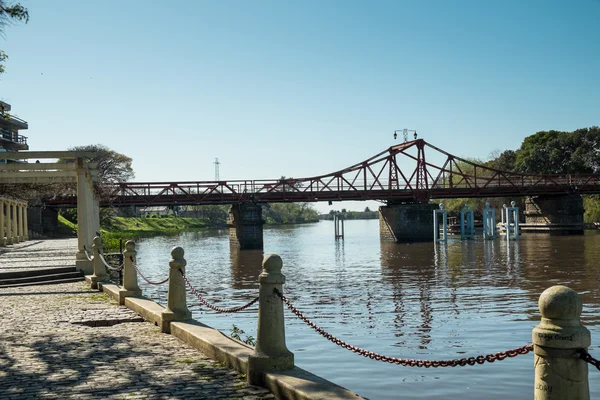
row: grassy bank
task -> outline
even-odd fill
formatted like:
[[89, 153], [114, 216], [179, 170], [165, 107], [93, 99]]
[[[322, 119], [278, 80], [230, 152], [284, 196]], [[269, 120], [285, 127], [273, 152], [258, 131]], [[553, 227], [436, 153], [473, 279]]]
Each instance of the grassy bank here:
[[[114, 251], [119, 249], [119, 243], [120, 239], [127, 240], [135, 240], [144, 237], [149, 237], [159, 235], [174, 235], [184, 231], [195, 231], [217, 226], [203, 218], [181, 218], [172, 216], [138, 217], [120, 217], [114, 216], [106, 218], [102, 221], [101, 230], [105, 251]], [[63, 234], [72, 235], [76, 235], [77, 227], [74, 223], [68, 220], [63, 216], [59, 214], [59, 229]]]

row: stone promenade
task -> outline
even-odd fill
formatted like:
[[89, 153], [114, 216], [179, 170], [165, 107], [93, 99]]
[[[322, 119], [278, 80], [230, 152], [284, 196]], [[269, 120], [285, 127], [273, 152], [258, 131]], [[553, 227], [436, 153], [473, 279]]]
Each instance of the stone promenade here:
[[[0, 317], [0, 399], [78, 399], [99, 398], [122, 399], [274, 399], [267, 389], [246, 385], [244, 376], [223, 366], [168, 334], [162, 334], [157, 327], [140, 319], [137, 315], [109, 300], [105, 294], [90, 290], [84, 282], [44, 285], [0, 289], [1, 312]], [[74, 266], [76, 240], [52, 240], [48, 241], [31, 241], [0, 249], [0, 272], [14, 271], [52, 266]]]

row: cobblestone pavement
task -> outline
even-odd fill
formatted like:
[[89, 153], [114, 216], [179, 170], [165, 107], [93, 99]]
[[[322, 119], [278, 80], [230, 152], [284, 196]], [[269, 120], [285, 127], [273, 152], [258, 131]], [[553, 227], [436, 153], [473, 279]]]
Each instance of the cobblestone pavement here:
[[0, 273], [5, 272], [25, 271], [35, 269], [63, 267], [73, 267], [77, 248], [77, 238], [71, 239], [39, 240], [31, 240], [4, 247], [0, 247]]
[[[80, 399], [97, 398], [120, 399], [240, 399], [249, 400], [274, 398], [267, 389], [246, 385], [244, 376], [223, 366], [168, 334], [162, 334], [156, 326], [146, 322], [130, 322], [139, 320], [133, 313], [109, 300], [105, 294], [90, 290], [83, 282], [46, 286], [34, 286], [0, 289], [0, 299], [3, 311], [0, 315], [0, 399]], [[7, 270], [13, 263], [9, 259], [17, 253], [25, 252], [26, 248], [0, 254], [0, 272]], [[57, 240], [30, 245], [32, 252], [48, 247], [60, 254]], [[46, 253], [37, 258], [29, 255], [30, 261], [21, 266], [42, 263]], [[70, 251], [71, 266], [75, 257]]]

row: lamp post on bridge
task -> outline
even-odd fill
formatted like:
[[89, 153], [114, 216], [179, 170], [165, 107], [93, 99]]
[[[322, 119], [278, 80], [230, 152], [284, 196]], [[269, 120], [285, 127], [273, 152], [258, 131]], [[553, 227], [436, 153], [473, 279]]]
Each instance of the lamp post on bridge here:
[[407, 142], [408, 140], [408, 134], [409, 132], [413, 133], [414, 140], [418, 139], [417, 138], [417, 131], [408, 129], [404, 128], [406, 129], [398, 130], [394, 130], [394, 134], [393, 135], [394, 139], [397, 139], [397, 133], [401, 131], [402, 131], [404, 142]]

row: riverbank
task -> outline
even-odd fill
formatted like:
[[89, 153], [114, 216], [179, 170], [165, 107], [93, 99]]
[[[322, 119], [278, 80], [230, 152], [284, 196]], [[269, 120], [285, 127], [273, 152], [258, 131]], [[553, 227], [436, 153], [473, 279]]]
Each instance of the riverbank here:
[[[204, 354], [170, 335], [163, 334], [152, 324], [140, 321], [136, 314], [110, 301], [107, 295], [90, 289], [83, 281], [47, 286], [34, 286], [0, 289], [0, 296], [5, 302], [5, 310], [0, 316], [0, 323], [4, 328], [0, 333], [0, 399], [44, 399], [119, 398], [138, 399], [147, 398], [274, 399], [273, 395], [266, 389], [246, 384], [244, 376], [211, 359]], [[0, 256], [0, 271], [23, 268], [29, 266], [39, 267], [54, 259], [48, 255], [60, 251], [72, 254], [76, 251], [76, 239], [39, 241], [29, 245], [12, 248]]]

